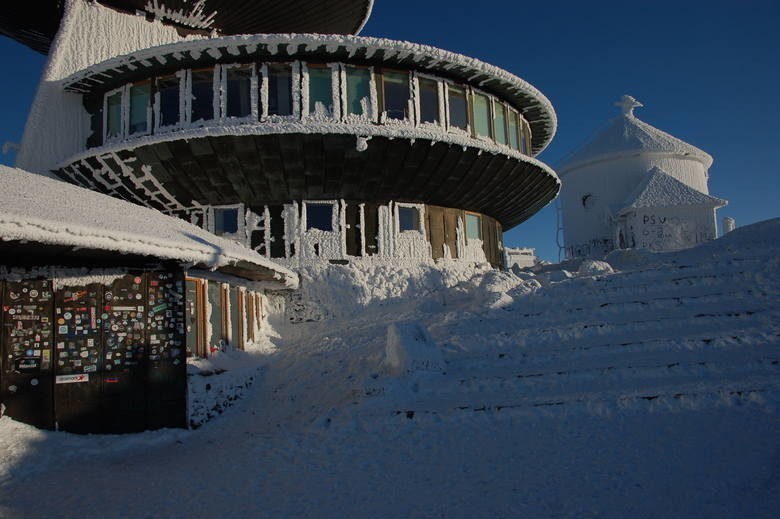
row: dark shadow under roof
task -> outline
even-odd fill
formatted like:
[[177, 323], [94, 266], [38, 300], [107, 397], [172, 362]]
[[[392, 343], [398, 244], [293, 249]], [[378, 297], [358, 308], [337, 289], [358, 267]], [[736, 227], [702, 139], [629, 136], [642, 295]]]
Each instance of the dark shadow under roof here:
[[[374, 0], [204, 0], [203, 6], [193, 0], [99, 0], [100, 4], [129, 13], [146, 12], [151, 16], [155, 15], [155, 9], [148, 7], [157, 4], [156, 16], [164, 22], [189, 30], [215, 30], [224, 35], [268, 33], [299, 33], [358, 34], [370, 15]], [[29, 0], [24, 2], [5, 0], [0, 3], [0, 34], [7, 36], [41, 53], [46, 54], [59, 27], [63, 14], [65, 0]], [[173, 14], [163, 15], [164, 10]]]

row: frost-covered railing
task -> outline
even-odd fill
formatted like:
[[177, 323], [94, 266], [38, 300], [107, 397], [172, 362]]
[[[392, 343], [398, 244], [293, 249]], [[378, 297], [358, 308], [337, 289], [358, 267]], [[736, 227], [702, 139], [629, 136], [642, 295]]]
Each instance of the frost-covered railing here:
[[[473, 86], [414, 71], [353, 65], [345, 63], [316, 63], [295, 61], [286, 63], [236, 63], [218, 64], [212, 68], [187, 69], [130, 83], [104, 93], [102, 103], [102, 118], [93, 112], [93, 128], [99, 127], [103, 137], [92, 145], [123, 143], [136, 138], [203, 128], [220, 128], [229, 135], [231, 127], [247, 126], [264, 127], [259, 133], [274, 133], [274, 128], [289, 130], [289, 125], [325, 124], [346, 127], [370, 126], [370, 130], [359, 132], [369, 136], [384, 133], [378, 126], [388, 127], [390, 136], [403, 136], [403, 129], [416, 129], [438, 140], [456, 139], [460, 143], [495, 145], [527, 155], [531, 153], [532, 139], [530, 126], [516, 108], [504, 101]], [[235, 133], [253, 133], [245, 128]]]

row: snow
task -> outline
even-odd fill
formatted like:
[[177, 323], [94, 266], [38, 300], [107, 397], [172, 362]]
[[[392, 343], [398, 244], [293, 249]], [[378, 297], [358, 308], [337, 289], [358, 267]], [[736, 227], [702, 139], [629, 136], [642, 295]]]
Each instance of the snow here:
[[218, 237], [182, 220], [164, 215], [157, 211], [116, 199], [53, 179], [0, 165], [0, 239], [5, 241], [20, 240], [49, 244], [114, 251], [125, 254], [148, 255], [215, 269], [240, 262], [245, 262], [275, 272], [276, 286], [294, 288], [297, 284], [297, 274], [231, 241]]
[[727, 205], [726, 201], [706, 194], [694, 189], [678, 180], [656, 166], [648, 172], [646, 180], [638, 185], [624, 203], [626, 205], [617, 212], [621, 213], [639, 208], [651, 208], [691, 206], [697, 205], [701, 206], [720, 207]]
[[589, 141], [564, 159], [563, 163], [557, 168], [562, 175], [596, 161], [610, 159], [640, 153], [648, 154], [652, 153], [667, 154], [690, 157], [702, 163], [706, 170], [712, 165], [713, 159], [709, 154], [673, 136], [638, 119], [631, 110], [613, 119], [607, 128], [601, 131]]
[[[780, 512], [780, 458], [778, 454], [780, 387], [780, 219], [738, 229], [706, 245], [676, 253], [620, 252], [607, 259], [614, 273], [577, 272], [544, 286], [533, 276], [444, 262], [419, 266], [323, 265], [302, 270], [302, 298], [317, 305], [298, 323], [279, 313], [274, 316], [274, 348], [224, 360], [223, 368], [221, 387], [245, 386], [246, 370], [254, 370], [253, 380], [232, 407], [198, 429], [111, 436], [42, 432], [4, 417], [0, 421], [0, 516], [317, 517], [732, 517], [775, 518]], [[412, 353], [439, 351], [445, 369], [387, 372], [388, 351]]]

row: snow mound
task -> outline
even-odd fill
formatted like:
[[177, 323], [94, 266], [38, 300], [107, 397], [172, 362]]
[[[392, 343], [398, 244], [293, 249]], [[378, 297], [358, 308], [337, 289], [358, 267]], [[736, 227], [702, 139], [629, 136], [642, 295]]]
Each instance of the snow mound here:
[[394, 323], [387, 327], [387, 337], [386, 356], [384, 364], [384, 371], [387, 375], [396, 377], [409, 373], [418, 371], [435, 372], [444, 372], [444, 362], [441, 352], [431, 338], [424, 325], [417, 321], [403, 323]]
[[585, 259], [580, 265], [577, 272], [580, 275], [593, 275], [610, 274], [614, 272], [610, 264], [604, 261], [593, 260], [591, 259]]

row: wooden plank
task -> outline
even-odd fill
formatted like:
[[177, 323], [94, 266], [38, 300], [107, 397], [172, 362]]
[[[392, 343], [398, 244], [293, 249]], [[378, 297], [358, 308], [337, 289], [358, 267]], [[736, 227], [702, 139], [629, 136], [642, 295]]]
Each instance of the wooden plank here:
[[431, 244], [432, 252], [432, 257], [436, 259], [444, 257], [445, 231], [445, 208], [438, 206], [426, 206], [426, 229], [428, 234], [428, 238]]

